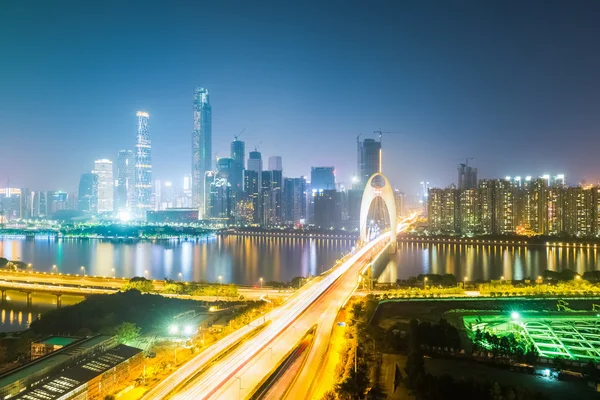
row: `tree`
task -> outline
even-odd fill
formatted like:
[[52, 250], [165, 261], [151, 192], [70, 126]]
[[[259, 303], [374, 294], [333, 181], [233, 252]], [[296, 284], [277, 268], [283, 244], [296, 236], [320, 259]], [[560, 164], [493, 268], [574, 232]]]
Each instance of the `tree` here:
[[337, 396], [334, 391], [331, 391], [331, 390], [324, 393], [322, 399], [320, 400], [337, 400]]
[[349, 400], [358, 399], [363, 397], [369, 382], [367, 375], [364, 371], [359, 371], [355, 373], [353, 368], [349, 375], [340, 383], [335, 385], [335, 390], [339, 398], [345, 400]]
[[141, 292], [149, 292], [153, 291], [153, 285], [152, 281], [147, 279], [144, 277], [134, 277], [129, 280], [129, 282], [122, 287], [123, 291], [132, 290], [137, 290]]
[[367, 394], [367, 399], [370, 400], [383, 400], [387, 399], [387, 396], [385, 391], [379, 384], [375, 384], [369, 391]]
[[141, 329], [134, 323], [124, 322], [118, 326], [115, 330], [115, 334], [120, 344], [121, 343], [130, 343], [135, 341], [139, 338]]

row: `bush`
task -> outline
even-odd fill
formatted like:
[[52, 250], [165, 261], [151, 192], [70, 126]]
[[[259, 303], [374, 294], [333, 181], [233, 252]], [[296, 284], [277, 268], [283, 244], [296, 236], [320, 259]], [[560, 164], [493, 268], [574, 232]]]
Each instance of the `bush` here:
[[129, 280], [129, 282], [122, 287], [122, 291], [132, 290], [136, 290], [143, 293], [148, 293], [153, 291], [153, 285], [152, 281], [147, 279], [143, 277], [134, 277]]

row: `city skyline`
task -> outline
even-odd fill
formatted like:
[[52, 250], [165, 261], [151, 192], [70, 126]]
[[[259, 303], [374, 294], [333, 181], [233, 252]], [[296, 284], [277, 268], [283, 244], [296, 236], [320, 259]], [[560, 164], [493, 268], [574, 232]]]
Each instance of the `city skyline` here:
[[[470, 156], [482, 176], [514, 175], [523, 169], [538, 174], [560, 170], [577, 181], [598, 182], [598, 166], [594, 152], [599, 121], [594, 106], [600, 92], [596, 72], [600, 61], [594, 49], [599, 5], [579, 3], [573, 7], [542, 3], [498, 4], [488, 8], [473, 2], [432, 8], [422, 5], [393, 4], [380, 7], [346, 7], [333, 1], [313, 16], [310, 6], [297, 10], [285, 5], [272, 9], [286, 24], [268, 24], [261, 15], [262, 7], [248, 8], [246, 18], [224, 18], [228, 11], [218, 6], [199, 6], [207, 16], [203, 52], [188, 51], [198, 39], [189, 10], [171, 10], [179, 22], [176, 28], [155, 5], [140, 9], [128, 4], [115, 13], [109, 1], [90, 19], [85, 5], [76, 5], [65, 14], [66, 31], [51, 22], [55, 11], [42, 4], [34, 14], [17, 4], [2, 4], [1, 34], [19, 38], [4, 45], [3, 97], [0, 101], [0, 130], [6, 155], [0, 162], [0, 182], [13, 186], [75, 191], [80, 174], [88, 170], [89, 160], [104, 158], [115, 160], [117, 150], [133, 148], [131, 114], [141, 109], [152, 115], [153, 176], [174, 180], [190, 173], [189, 140], [193, 125], [189, 103], [195, 86], [209, 88], [213, 112], [213, 160], [215, 153], [226, 154], [233, 137], [246, 127], [242, 138], [250, 150], [262, 142], [261, 153], [283, 157], [287, 176], [309, 175], [311, 165], [335, 165], [339, 180], [348, 184], [355, 171], [354, 138], [360, 133], [374, 137], [375, 130], [404, 132], [383, 138], [384, 170], [396, 188], [415, 194], [422, 179], [440, 187], [454, 181], [456, 164]], [[130, 14], [142, 12], [151, 26], [173, 27], [163, 38], [143, 26], [130, 26]], [[29, 168], [15, 168], [25, 140], [28, 144]], [[97, 34], [108, 24], [117, 28], [114, 35]], [[83, 30], [75, 22], [83, 15], [92, 28]], [[61, 43], [84, 52], [75, 58]], [[419, 164], [419, 176], [405, 173]], [[529, 21], [536, 18], [536, 32], [531, 31]], [[141, 42], [153, 43], [152, 49], [136, 45]], [[139, 56], [146, 52], [152, 63]], [[504, 159], [511, 156], [510, 170]], [[571, 53], [576, 42], [580, 51]], [[36, 108], [35, 119], [28, 111]], [[544, 4], [544, 15], [537, 11]]]

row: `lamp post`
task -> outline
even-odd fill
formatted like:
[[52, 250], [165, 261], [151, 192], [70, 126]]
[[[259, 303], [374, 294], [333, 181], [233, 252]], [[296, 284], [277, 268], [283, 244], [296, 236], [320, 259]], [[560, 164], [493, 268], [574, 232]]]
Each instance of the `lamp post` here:
[[58, 269], [56, 265], [53, 265], [52, 268], [53, 273], [55, 270], [57, 274], [58, 273]]
[[147, 280], [148, 274], [148, 270], [145, 270], [144, 272], [144, 276]]
[[181, 282], [182, 280], [182, 274], [180, 271], [178, 275], [180, 280]]
[[423, 289], [426, 289], [426, 284], [428, 280], [428, 277], [426, 276], [425, 275], [424, 280]]
[[86, 270], [84, 266], [81, 266], [80, 268], [83, 272], [83, 276], [85, 277], [86, 275]]
[[218, 278], [219, 285], [221, 285], [222, 277], [223, 276], [219, 275]]
[[464, 288], [466, 291], [466, 284], [468, 280], [468, 277], [464, 277], [463, 289]]
[[112, 268], [112, 271], [113, 279], [116, 278], [116, 273], [114, 268]]
[[261, 276], [260, 281], [260, 282], [261, 292], [263, 288], [263, 279]]

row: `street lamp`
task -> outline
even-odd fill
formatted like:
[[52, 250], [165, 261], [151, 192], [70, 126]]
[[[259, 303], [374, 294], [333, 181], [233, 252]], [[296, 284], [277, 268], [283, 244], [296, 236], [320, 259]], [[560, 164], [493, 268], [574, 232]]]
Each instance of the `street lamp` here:
[[182, 274], [180, 271], [178, 275], [180, 279], [180, 281], [182, 281]]
[[260, 284], [261, 288], [262, 291], [263, 285], [263, 279], [261, 276], [260, 280]]
[[219, 285], [220, 285], [222, 280], [222, 276], [220, 274], [218, 277]]
[[500, 279], [502, 280], [500, 281], [502, 281], [506, 280], [505, 279], [504, 275], [503, 277], [502, 275]]
[[468, 277], [464, 277], [464, 282], [463, 286], [465, 290], [466, 288], [466, 284], [469, 278]]
[[86, 270], [84, 266], [81, 266], [80, 268], [83, 272], [83, 276], [85, 277], [86, 275]]
[[116, 278], [116, 273], [114, 268], [112, 268], [113, 279], [114, 278]]
[[52, 267], [52, 271], [56, 271], [56, 273], [58, 273], [58, 269], [56, 265], [53, 265]]
[[148, 270], [145, 270], [144, 273], [145, 278], [147, 278], [148, 274]]
[[537, 280], [539, 285], [540, 284], [542, 283], [542, 276], [538, 276]]
[[426, 282], [428, 281], [428, 277], [426, 275], [424, 278], [424, 283], [423, 288], [426, 289]]

